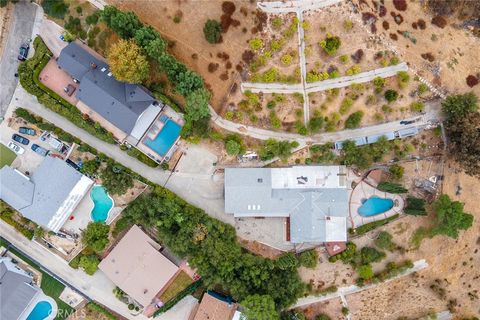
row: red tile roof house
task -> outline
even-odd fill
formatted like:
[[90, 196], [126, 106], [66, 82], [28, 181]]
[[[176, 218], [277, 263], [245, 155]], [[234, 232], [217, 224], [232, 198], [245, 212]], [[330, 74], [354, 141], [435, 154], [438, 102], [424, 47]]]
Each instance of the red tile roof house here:
[[[180, 129], [184, 122], [181, 116], [166, 105], [157, 101], [147, 89], [140, 85], [122, 82], [115, 79], [104, 59], [93, 50], [77, 40], [68, 44], [61, 52], [56, 62], [59, 70], [67, 73], [79, 85], [74, 94], [78, 101], [76, 107], [91, 119], [97, 122], [114, 135], [115, 139], [122, 143], [126, 143], [137, 148], [151, 158], [159, 163], [170, 158], [175, 145], [179, 140]], [[169, 134], [161, 132], [164, 127], [168, 127]]]
[[162, 247], [154, 241], [137, 226], [134, 225], [99, 264], [99, 269], [117, 286], [146, 310], [153, 310], [148, 306], [155, 305], [160, 300], [156, 299], [166, 290], [180, 272], [179, 268], [162, 254], [159, 250]]

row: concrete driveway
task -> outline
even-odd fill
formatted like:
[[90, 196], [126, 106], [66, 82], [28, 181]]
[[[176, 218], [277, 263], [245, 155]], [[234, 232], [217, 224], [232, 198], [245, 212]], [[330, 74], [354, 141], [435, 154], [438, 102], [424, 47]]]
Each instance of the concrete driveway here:
[[47, 46], [52, 52], [55, 57], [58, 57], [62, 49], [67, 46], [68, 43], [60, 39], [60, 37], [64, 30], [61, 26], [50, 20], [44, 19], [40, 27], [40, 34], [42, 38]]
[[18, 79], [14, 75], [17, 71], [19, 63], [18, 59], [17, 59], [21, 43], [29, 41], [32, 36], [32, 31], [35, 21], [36, 14], [38, 6], [27, 1], [22, 1], [14, 5], [15, 7], [13, 13], [13, 24], [7, 40], [5, 49], [2, 57], [0, 63], [0, 116], [4, 116], [18, 82]]

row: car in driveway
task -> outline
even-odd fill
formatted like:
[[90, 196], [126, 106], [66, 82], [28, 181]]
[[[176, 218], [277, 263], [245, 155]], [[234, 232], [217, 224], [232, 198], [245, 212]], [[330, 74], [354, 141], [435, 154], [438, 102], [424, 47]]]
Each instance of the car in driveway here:
[[28, 140], [30, 139], [24, 138], [24, 137], [17, 134], [13, 134], [12, 137], [13, 140], [22, 144], [27, 145], [28, 145], [30, 141]]
[[20, 155], [24, 153], [25, 152], [24, 148], [23, 148], [11, 141], [8, 144], [8, 148], [15, 152], [15, 153]]
[[34, 129], [27, 127], [20, 127], [19, 130], [20, 133], [29, 135], [34, 136], [36, 135], [36, 131]]
[[43, 156], [47, 156], [49, 152], [50, 151], [36, 144], [32, 144], [31, 149], [38, 154]]
[[21, 45], [19, 51], [18, 60], [23, 61], [25, 61], [27, 59], [29, 50], [29, 44], [27, 43], [25, 43]]
[[415, 120], [411, 120], [407, 121], [408, 120], [404, 120], [400, 121], [400, 124], [403, 125], [407, 125], [415, 123]]

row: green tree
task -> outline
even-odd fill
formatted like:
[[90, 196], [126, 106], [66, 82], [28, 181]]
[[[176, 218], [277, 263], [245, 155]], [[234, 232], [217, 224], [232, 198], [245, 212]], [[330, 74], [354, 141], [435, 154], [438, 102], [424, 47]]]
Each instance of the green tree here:
[[412, 197], [413, 196], [408, 196], [407, 199], [406, 204], [407, 202], [405, 209], [404, 207], [404, 211], [406, 214], [413, 215], [426, 215], [425, 203], [426, 203], [424, 199]]
[[394, 193], [399, 194], [406, 193], [409, 191], [402, 186], [400, 184], [388, 182], [381, 182], [377, 185], [377, 189], [384, 192]]
[[252, 50], [256, 51], [260, 50], [263, 46], [263, 41], [259, 38], [253, 38], [249, 40], [249, 45]]
[[432, 207], [435, 214], [434, 226], [432, 230], [432, 235], [444, 235], [457, 239], [459, 234], [459, 230], [467, 230], [473, 225], [473, 215], [464, 212], [464, 204], [458, 201], [452, 201], [448, 195], [443, 194], [433, 203]]
[[179, 73], [176, 77], [177, 85], [176, 83], [175, 90], [185, 97], [199, 90], [202, 90], [206, 92], [206, 89], [203, 89], [204, 84], [202, 78], [198, 74], [193, 71], [189, 70], [185, 70], [184, 72]]
[[396, 101], [398, 97], [398, 92], [394, 90], [390, 89], [388, 90], [386, 90], [384, 94], [385, 99], [390, 103]]
[[100, 16], [101, 12], [100, 10], [96, 10], [91, 14], [86, 17], [85, 22], [89, 25], [94, 25], [98, 23], [98, 20]]
[[314, 251], [313, 249], [311, 250], [305, 251], [300, 254], [298, 260], [300, 264], [301, 265], [307, 268], [313, 269], [317, 266], [318, 260], [318, 254], [315, 249]]
[[293, 253], [289, 252], [289, 253], [284, 254], [275, 260], [275, 265], [279, 268], [283, 270], [292, 269], [296, 269], [298, 265], [298, 261]]
[[81, 172], [87, 174], [92, 175], [96, 174], [100, 165], [100, 163], [98, 160], [94, 159], [92, 160], [88, 160], [84, 162], [83, 163], [81, 170]]
[[215, 20], [208, 19], [205, 24], [203, 30], [204, 35], [206, 40], [210, 43], [212, 44], [219, 43], [221, 40], [221, 36], [222, 28], [220, 22], [219, 22]]
[[400, 71], [397, 73], [397, 77], [398, 83], [400, 88], [405, 88], [407, 85], [410, 79], [410, 75], [405, 71]]
[[359, 275], [359, 277], [363, 279], [364, 280], [369, 280], [374, 277], [374, 273], [371, 265], [367, 264], [368, 265], [363, 265], [358, 268], [357, 271]]
[[324, 118], [322, 117], [317, 117], [315, 116], [309, 119], [308, 128], [311, 133], [318, 133], [323, 126], [324, 124]]
[[68, 11], [68, 4], [63, 1], [65, 0], [43, 0], [41, 4], [46, 14], [52, 17], [56, 18], [63, 19], [65, 15]]
[[157, 39], [161, 39], [160, 34], [154, 29], [150, 26], [143, 26], [135, 31], [134, 38], [138, 46], [142, 48], [142, 49], [146, 49], [150, 42], [155, 40]]
[[392, 240], [392, 235], [385, 231], [381, 231], [378, 236], [376, 240], [375, 238], [375, 245], [380, 248], [386, 250], [390, 251], [394, 251], [396, 247]]
[[233, 140], [229, 140], [225, 143], [225, 147], [228, 155], [235, 156], [239, 154], [240, 152], [241, 147], [239, 143]]
[[298, 147], [298, 143], [296, 142], [282, 141], [278, 141], [274, 139], [269, 139], [265, 141], [259, 151], [260, 158], [264, 161], [272, 159], [278, 156], [280, 159], [285, 160], [291, 155], [292, 149]]
[[478, 99], [476, 95], [472, 92], [468, 92], [468, 93], [456, 95], [451, 95], [446, 98], [442, 103], [442, 109], [443, 113], [447, 116], [447, 120], [450, 120], [454, 118], [461, 118], [467, 115], [467, 114], [476, 112], [478, 109]]
[[317, 315], [315, 318], [315, 320], [331, 320], [331, 318], [327, 315], [322, 313], [322, 314]]
[[339, 37], [338, 36], [334, 36], [328, 33], [326, 39], [321, 41], [319, 44], [322, 49], [329, 55], [334, 55], [340, 46], [341, 45], [341, 41]]
[[449, 142], [448, 151], [451, 157], [457, 161], [465, 171], [469, 175], [480, 177], [480, 113], [476, 112], [472, 112], [464, 116], [451, 116], [449, 120], [446, 123], [445, 127]]
[[394, 180], [398, 180], [402, 179], [404, 174], [404, 170], [405, 170], [403, 166], [396, 164], [393, 165], [389, 167], [389, 172], [392, 177]]
[[108, 164], [106, 168], [102, 170], [100, 176], [102, 180], [102, 185], [107, 189], [109, 193], [114, 194], [120, 195], [125, 193], [129, 188], [133, 187], [133, 178], [129, 174], [125, 172], [124, 168], [118, 165]]
[[360, 125], [364, 114], [363, 111], [357, 111], [349, 115], [345, 122], [345, 129], [351, 129], [358, 128]]
[[112, 6], [107, 5], [103, 10], [101, 15], [102, 19], [106, 24], [110, 28], [119, 35], [122, 39], [129, 39], [134, 37], [137, 30], [143, 26], [137, 16], [132, 12], [123, 12]]
[[188, 120], [196, 121], [204, 118], [208, 118], [210, 114], [208, 104], [210, 97], [210, 93], [205, 89], [200, 89], [193, 92], [187, 96], [185, 107], [186, 109], [186, 116]]
[[104, 223], [98, 222], [90, 222], [87, 226], [85, 230], [82, 231], [82, 240], [83, 244], [90, 248], [95, 252], [101, 252], [105, 248], [109, 241], [108, 237], [109, 233], [109, 226]]
[[241, 302], [242, 307], [243, 305], [244, 310], [242, 313], [241, 319], [248, 320], [272, 320], [279, 319], [279, 315], [275, 307], [275, 303], [271, 296], [265, 295], [254, 294], [249, 296]]
[[160, 56], [164, 55], [166, 51], [166, 42], [162, 38], [158, 38], [149, 42], [145, 48], [144, 49], [147, 55], [152, 58], [156, 60], [158, 60]]
[[366, 265], [374, 262], [378, 262], [382, 260], [386, 256], [384, 252], [379, 251], [376, 249], [372, 247], [363, 247], [360, 251], [360, 255], [361, 263], [362, 265]]
[[352, 140], [345, 140], [342, 145], [342, 162], [346, 165], [352, 166], [356, 166], [360, 169], [365, 169], [369, 167], [372, 162], [372, 158], [370, 153], [365, 151], [368, 150], [361, 147], [357, 147], [355, 142]]
[[149, 65], [145, 57], [141, 53], [139, 46], [132, 40], [121, 40], [111, 46], [107, 58], [111, 71], [117, 80], [133, 83], [141, 83], [149, 76]]
[[79, 262], [79, 267], [82, 267], [84, 270], [88, 275], [92, 275], [97, 271], [100, 261], [96, 255], [92, 254], [93, 255], [82, 255]]

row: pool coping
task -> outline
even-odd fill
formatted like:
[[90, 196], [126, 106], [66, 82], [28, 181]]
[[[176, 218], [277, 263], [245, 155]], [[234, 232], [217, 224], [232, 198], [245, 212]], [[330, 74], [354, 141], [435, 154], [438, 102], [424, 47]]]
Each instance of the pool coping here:
[[39, 302], [45, 301], [51, 304], [52, 308], [52, 310], [50, 314], [45, 318], [42, 320], [52, 320], [57, 316], [58, 312], [58, 308], [57, 304], [55, 300], [49, 296], [45, 295], [45, 294], [41, 288], [38, 289], [40, 289], [39, 294], [35, 296], [34, 300], [30, 302], [29, 306], [23, 312], [20, 316], [19, 319], [24, 320], [26, 320], [35, 307]]
[[[372, 185], [364, 181], [360, 181], [355, 187], [352, 191], [350, 195], [349, 204], [349, 223], [351, 228], [355, 228], [368, 223], [380, 220], [386, 219], [397, 214], [402, 214], [405, 205], [405, 201], [401, 195], [395, 194], [390, 193], [381, 191]], [[373, 196], [376, 196], [383, 199], [388, 198], [394, 201], [394, 206], [389, 210], [379, 214], [372, 216], [368, 217], [364, 217], [359, 214], [357, 210], [363, 204], [356, 201], [357, 200], [355, 196], [358, 192], [362, 192], [362, 197], [367, 199]], [[371, 190], [364, 190], [363, 186], [367, 186]]]
[[[115, 202], [108, 192], [108, 191], [103, 185], [95, 183], [91, 188], [89, 194], [89, 198], [92, 203], [93, 203], [93, 207], [90, 212], [90, 220], [93, 222], [101, 222], [105, 223], [107, 222], [111, 212], [114, 208], [115, 206]], [[108, 212], [107, 211], [107, 216], [105, 220], [103, 221], [95, 221], [92, 216], [92, 213], [95, 207], [95, 203], [92, 198], [91, 193], [91, 192], [95, 186], [99, 186], [105, 188], [107, 196], [111, 199], [112, 203], [112, 205]]]

